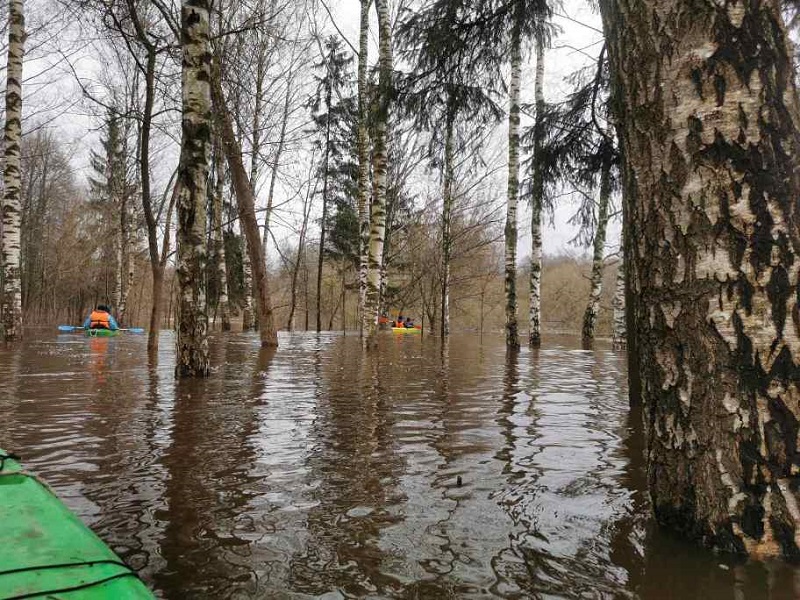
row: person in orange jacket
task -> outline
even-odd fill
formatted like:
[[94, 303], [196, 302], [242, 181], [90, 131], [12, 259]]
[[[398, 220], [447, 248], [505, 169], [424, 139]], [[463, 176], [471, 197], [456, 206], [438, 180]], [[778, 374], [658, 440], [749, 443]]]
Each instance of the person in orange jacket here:
[[106, 329], [115, 330], [119, 328], [117, 323], [113, 316], [110, 313], [110, 309], [106, 305], [100, 304], [89, 315], [84, 322], [83, 327], [85, 329]]

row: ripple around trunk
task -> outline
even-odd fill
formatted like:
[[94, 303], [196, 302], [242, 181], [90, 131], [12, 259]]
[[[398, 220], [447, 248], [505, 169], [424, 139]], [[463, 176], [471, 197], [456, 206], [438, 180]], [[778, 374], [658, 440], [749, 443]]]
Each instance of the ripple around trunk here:
[[281, 337], [279, 350], [261, 349], [254, 333], [211, 337], [212, 375], [203, 381], [174, 382], [171, 340], [162, 340], [158, 364], [147, 364], [144, 336], [89, 340], [72, 336], [40, 337], [0, 351], [0, 436], [4, 447], [20, 454], [88, 524], [138, 571], [149, 585], [168, 598], [299, 597], [327, 594], [400, 598], [485, 597], [663, 597], [664, 589], [674, 590], [674, 597], [778, 597], [797, 586], [796, 568], [778, 563], [732, 563], [667, 536], [651, 525], [636, 417], [627, 410], [625, 359], [599, 342], [593, 351], [582, 351], [579, 338], [545, 338], [545, 348], [506, 354], [503, 337], [454, 336], [443, 356], [435, 338], [380, 336], [378, 353], [361, 353], [358, 336], [295, 333]]

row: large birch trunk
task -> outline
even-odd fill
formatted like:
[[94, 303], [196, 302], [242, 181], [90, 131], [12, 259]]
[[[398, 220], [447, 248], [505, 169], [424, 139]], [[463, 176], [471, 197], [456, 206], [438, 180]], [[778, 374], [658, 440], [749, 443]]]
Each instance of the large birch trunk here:
[[255, 210], [255, 202], [252, 190], [242, 159], [241, 149], [235, 136], [232, 120], [226, 104], [219, 76], [219, 71], [216, 67], [212, 72], [211, 87], [216, 117], [221, 130], [223, 146], [234, 187], [240, 220], [246, 240], [246, 253], [255, 278], [256, 302], [259, 315], [259, 332], [262, 347], [277, 346], [278, 342], [273, 316], [268, 276]]
[[[535, 163], [532, 181], [531, 216], [531, 252], [529, 298], [529, 347], [539, 347], [541, 343], [541, 285], [542, 263], [542, 212], [544, 196], [543, 174], [540, 166]], [[537, 37], [536, 46], [535, 98], [536, 110], [534, 128], [534, 159], [538, 161], [542, 151], [544, 134], [543, 125], [543, 114], [545, 106], [543, 89], [544, 81], [544, 43], [542, 37]]]
[[252, 300], [253, 296], [252, 268], [246, 238], [242, 254], [243, 283], [242, 316], [242, 331], [250, 331], [254, 329], [253, 306]]
[[22, 338], [21, 247], [21, 183], [20, 160], [22, 93], [21, 87], [25, 37], [23, 0], [9, 0], [9, 39], [7, 63], [6, 114], [4, 133], [5, 164], [4, 171], [4, 194], [2, 206], [2, 256], [3, 282], [1, 310], [2, 314], [3, 337], [7, 342]]
[[728, 2], [661, 0], [607, 0], [601, 3], [623, 152], [629, 226], [625, 231], [634, 272], [630, 283], [635, 298], [635, 338], [645, 417], [649, 490], [657, 522], [713, 547], [756, 557], [800, 557], [800, 494], [797, 487], [800, 404], [800, 339], [798, 335], [798, 255], [800, 251], [796, 202], [800, 194], [798, 104], [790, 46], [777, 1]]
[[592, 269], [590, 279], [590, 291], [589, 298], [583, 319], [582, 334], [582, 340], [584, 344], [591, 344], [594, 338], [601, 297], [604, 265], [604, 256], [607, 226], [609, 217], [609, 207], [611, 192], [611, 171], [612, 165], [607, 159], [602, 166], [598, 210], [597, 227], [593, 243], [593, 250]]
[[444, 168], [443, 187], [442, 240], [442, 260], [440, 314], [440, 334], [443, 340], [449, 336], [449, 301], [452, 239], [451, 226], [453, 203], [454, 161], [454, 130], [455, 112], [450, 101], [448, 101], [445, 130]]
[[[521, 57], [521, 34], [518, 14], [513, 27], [510, 51], [511, 55], [511, 70], [508, 145], [508, 175], [507, 208], [505, 231], [505, 289], [506, 345], [510, 348], [519, 348], [519, 342], [517, 311], [516, 272], [517, 250], [517, 211], [519, 180], [519, 136], [520, 114], [519, 100], [520, 95]], [[515, 13], [521, 13], [521, 4], [515, 8]]]
[[367, 77], [368, 59], [369, 11], [371, 0], [361, 0], [358, 72], [358, 78], [357, 82], [358, 92], [357, 148], [358, 158], [358, 207], [359, 229], [359, 254], [360, 258], [358, 278], [359, 284], [359, 292], [358, 311], [361, 336], [368, 328], [369, 317], [366, 310], [367, 278], [369, 266], [370, 208], [369, 177], [369, 165], [368, 112], [369, 103], [368, 98], [368, 81]]
[[379, 96], [376, 120], [373, 160], [373, 199], [370, 212], [370, 225], [366, 304], [365, 309], [366, 341], [374, 344], [377, 331], [380, 300], [380, 291], [386, 218], [386, 169], [387, 139], [390, 117], [390, 110], [392, 83], [392, 52], [388, 0], [375, 0], [378, 19], [379, 39]]
[[209, 0], [182, 0], [182, 101], [183, 109], [180, 165], [176, 185], [179, 189], [177, 197], [177, 262], [176, 271], [178, 286], [177, 315], [177, 342], [176, 377], [207, 376], [209, 367], [207, 327], [205, 273], [207, 256], [206, 235], [206, 212], [207, 184], [209, 168], [208, 161], [211, 139], [210, 53], [209, 30]]

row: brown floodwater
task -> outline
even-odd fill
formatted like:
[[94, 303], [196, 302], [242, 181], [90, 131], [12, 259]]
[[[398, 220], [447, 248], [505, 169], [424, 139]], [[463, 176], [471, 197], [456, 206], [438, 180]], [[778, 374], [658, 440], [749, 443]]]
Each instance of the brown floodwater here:
[[551, 337], [542, 350], [506, 355], [502, 338], [455, 335], [444, 358], [436, 338], [385, 334], [376, 353], [363, 355], [356, 335], [282, 334], [278, 351], [260, 350], [255, 335], [217, 335], [211, 339], [212, 375], [204, 381], [175, 382], [172, 333], [163, 332], [158, 360], [148, 361], [144, 336], [93, 339], [42, 332], [9, 349], [0, 349], [0, 447], [17, 452], [101, 538], [120, 554], [161, 598], [723, 598], [800, 598], [800, 569], [781, 562], [736, 562], [677, 540], [656, 528], [650, 519], [640, 438], [628, 409], [624, 357], [600, 342], [593, 351], [581, 350], [577, 339]]

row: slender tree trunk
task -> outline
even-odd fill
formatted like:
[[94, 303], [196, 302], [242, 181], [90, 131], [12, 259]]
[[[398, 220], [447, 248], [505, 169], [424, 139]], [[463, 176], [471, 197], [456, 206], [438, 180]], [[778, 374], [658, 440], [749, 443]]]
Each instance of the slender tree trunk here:
[[534, 89], [535, 93], [536, 112], [534, 127], [534, 164], [531, 206], [531, 252], [529, 302], [529, 347], [539, 347], [541, 343], [541, 285], [542, 263], [542, 212], [544, 197], [544, 190], [542, 169], [538, 162], [542, 152], [544, 135], [543, 114], [545, 107], [543, 87], [544, 83], [544, 57], [545, 53], [543, 39], [537, 35], [536, 46], [536, 68]]
[[153, 209], [150, 185], [149, 153], [150, 149], [150, 136], [155, 95], [155, 81], [156, 55], [154, 49], [148, 49], [145, 78], [145, 102], [143, 110], [139, 150], [142, 203], [148, 234], [148, 245], [153, 283], [152, 294], [152, 303], [150, 321], [148, 332], [148, 352], [154, 354], [158, 347], [158, 341], [161, 319], [164, 266], [160, 260], [158, 247], [159, 241], [158, 223]]
[[177, 200], [178, 227], [177, 232], [177, 262], [176, 273], [178, 286], [177, 311], [177, 340], [176, 377], [208, 376], [209, 356], [207, 336], [206, 293], [206, 264], [207, 260], [206, 229], [206, 214], [207, 184], [209, 169], [208, 160], [211, 141], [211, 122], [209, 15], [209, 0], [182, 0], [182, 103], [183, 107], [181, 152], [179, 172], [176, 184], [179, 189]]
[[612, 342], [614, 350], [622, 350], [626, 348], [626, 325], [625, 302], [625, 265], [624, 252], [620, 252], [622, 257], [618, 265], [618, 270], [616, 278], [615, 293], [612, 302], [613, 313], [612, 324]]
[[[521, 67], [521, 30], [519, 21], [522, 16], [522, 6], [519, 2], [515, 8], [515, 23], [513, 27], [510, 50], [511, 58], [510, 105], [509, 109], [507, 209], [505, 231], [505, 288], [506, 344], [508, 348], [519, 348], [519, 341], [517, 313], [516, 271], [517, 249], [517, 211], [519, 180], [519, 138], [520, 110], [519, 106]], [[483, 324], [483, 315], [481, 311], [481, 335]]]
[[591, 344], [594, 337], [601, 296], [604, 265], [604, 256], [607, 226], [609, 217], [609, 207], [611, 192], [611, 164], [607, 159], [602, 166], [599, 198], [597, 227], [593, 244], [593, 255], [589, 298], [583, 319], [582, 334], [582, 340], [584, 344]]
[[320, 227], [320, 236], [316, 283], [317, 287], [316, 308], [316, 330], [318, 334], [321, 330], [321, 313], [322, 281], [327, 217], [328, 213], [328, 175], [330, 148], [331, 120], [330, 116], [332, 97], [332, 85], [328, 82], [326, 93], [326, 106], [328, 117], [326, 120], [326, 130], [325, 151], [323, 179], [322, 202], [322, 215]]
[[601, 5], [612, 74], [613, 94], [627, 169], [623, 170], [630, 211], [627, 235], [634, 271], [636, 367], [641, 374], [649, 490], [657, 522], [718, 549], [759, 557], [800, 557], [800, 494], [797, 487], [800, 387], [800, 339], [798, 335], [798, 266], [800, 239], [797, 227], [797, 199], [800, 195], [800, 117], [790, 41], [782, 22], [781, 2], [691, 2], [687, 0], [639, 0], [634, 11], [628, 0], [605, 0]]
[[[250, 171], [250, 185], [254, 201], [257, 197], [260, 157], [261, 149], [261, 113], [263, 101], [266, 58], [265, 56], [266, 48], [262, 45], [259, 49], [256, 70], [256, 78], [254, 94], [254, 104], [252, 128], [251, 166]], [[252, 307], [253, 290], [252, 282], [251, 280], [250, 291], [250, 295], [246, 302], [246, 304]], [[258, 328], [259, 324], [257, 316], [251, 319], [253, 328]], [[252, 315], [252, 308], [250, 311]]]
[[450, 268], [451, 248], [452, 244], [451, 233], [451, 224], [453, 204], [454, 163], [454, 130], [455, 112], [449, 100], [446, 117], [445, 134], [443, 191], [442, 234], [442, 258], [440, 334], [443, 340], [448, 336], [450, 327], [449, 319]]
[[358, 206], [359, 228], [359, 254], [360, 258], [359, 275], [359, 294], [358, 309], [360, 333], [362, 337], [368, 328], [369, 317], [366, 308], [367, 282], [369, 263], [370, 214], [369, 169], [370, 165], [368, 123], [368, 80], [367, 76], [368, 58], [369, 10], [372, 0], [361, 0], [358, 73], [357, 87], [358, 91], [357, 151], [358, 157]]
[[248, 250], [246, 238], [242, 254], [243, 282], [242, 330], [245, 331], [250, 331], [254, 329], [253, 307], [252, 297], [253, 299], [253, 287], [251, 262]]
[[219, 291], [217, 303], [217, 310], [220, 317], [222, 331], [230, 331], [231, 326], [230, 322], [227, 272], [223, 225], [223, 202], [225, 179], [224, 157], [221, 143], [217, 137], [215, 152], [215, 188], [212, 211], [212, 222], [214, 247], [216, 256], [217, 276]]
[[374, 0], [378, 17], [379, 41], [379, 96], [376, 120], [373, 159], [373, 198], [370, 215], [369, 264], [367, 283], [367, 295], [365, 309], [365, 324], [367, 328], [365, 343], [374, 344], [377, 330], [380, 301], [380, 280], [382, 265], [386, 218], [386, 150], [390, 116], [392, 85], [392, 47], [388, 0]]
[[279, 138], [272, 165], [268, 195], [263, 228], [263, 252], [266, 262], [268, 242], [270, 233], [270, 224], [273, 205], [274, 192], [281, 158], [284, 149], [290, 111], [293, 76], [290, 75], [287, 81], [287, 88], [284, 103]]
[[255, 211], [255, 203], [252, 191], [242, 160], [241, 149], [236, 139], [231, 118], [226, 105], [219, 77], [219, 70], [215, 68], [212, 72], [211, 87], [215, 113], [222, 133], [222, 141], [234, 186], [240, 220], [247, 243], [247, 252], [255, 279], [257, 307], [259, 312], [260, 338], [262, 347], [277, 346], [277, 333], [274, 325], [268, 277]]
[[312, 205], [311, 198], [311, 194], [308, 194], [305, 199], [303, 207], [303, 220], [300, 229], [296, 259], [293, 267], [291, 288], [290, 295], [290, 309], [287, 327], [289, 331], [293, 331], [295, 327], [295, 315], [297, 300], [297, 284], [301, 266], [303, 261], [308, 222]]
[[21, 257], [20, 249], [21, 187], [20, 158], [22, 93], [21, 87], [25, 37], [23, 0], [9, 0], [9, 40], [7, 61], [6, 118], [4, 133], [5, 164], [4, 171], [4, 195], [2, 207], [2, 262], [3, 272], [2, 315], [3, 337], [7, 342], [22, 338]]

